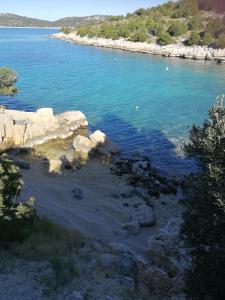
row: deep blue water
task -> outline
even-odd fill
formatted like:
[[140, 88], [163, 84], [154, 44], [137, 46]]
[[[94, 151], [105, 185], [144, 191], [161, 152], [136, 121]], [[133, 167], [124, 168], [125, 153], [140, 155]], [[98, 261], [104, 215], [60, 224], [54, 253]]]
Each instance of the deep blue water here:
[[83, 111], [89, 120], [91, 128], [97, 128], [104, 131], [126, 151], [142, 150], [150, 154], [157, 167], [170, 172], [184, 172], [192, 168], [192, 162], [184, 159], [176, 154], [175, 144], [188, 136], [188, 125], [202, 122], [207, 115], [207, 111], [219, 94], [225, 93], [225, 67], [214, 63], [170, 58], [166, 58], [107, 49], [75, 45], [58, 40], [49, 39], [48, 35], [57, 31], [44, 29], [0, 29], [0, 66], [9, 66], [17, 71], [19, 76], [18, 85], [20, 92], [17, 96], [10, 98], [0, 97], [0, 103], [7, 103], [11, 108], [27, 110], [34, 110], [41, 107], [53, 107], [56, 112], [75, 109]]

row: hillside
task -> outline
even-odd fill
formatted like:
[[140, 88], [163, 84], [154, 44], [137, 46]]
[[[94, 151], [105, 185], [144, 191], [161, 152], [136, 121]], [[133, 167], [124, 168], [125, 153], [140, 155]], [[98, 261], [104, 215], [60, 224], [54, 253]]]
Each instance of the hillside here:
[[[181, 0], [176, 2], [171, 1], [159, 6], [145, 9], [141, 8], [132, 13], [127, 14], [127, 16], [120, 16], [112, 17], [108, 20], [98, 24], [83, 26], [78, 29], [77, 34], [82, 37], [86, 36], [91, 37], [97, 37], [116, 40], [122, 38], [129, 41], [138, 42], [156, 43], [162, 46], [172, 44], [184, 44], [190, 46], [196, 45], [205, 46], [210, 46], [218, 48], [225, 48], [225, 17], [220, 14], [205, 11], [201, 9], [201, 3], [196, 0]], [[68, 33], [72, 30], [63, 30], [64, 33]], [[217, 6], [212, 7], [216, 10]]]
[[3, 27], [77, 27], [89, 24], [95, 24], [105, 20], [110, 17], [109, 16], [99, 15], [92, 16], [78, 17], [73, 17], [63, 18], [55, 21], [39, 20], [41, 19], [30, 18], [13, 14], [7, 13], [3, 13], [1, 14], [0, 15], [0, 26]]

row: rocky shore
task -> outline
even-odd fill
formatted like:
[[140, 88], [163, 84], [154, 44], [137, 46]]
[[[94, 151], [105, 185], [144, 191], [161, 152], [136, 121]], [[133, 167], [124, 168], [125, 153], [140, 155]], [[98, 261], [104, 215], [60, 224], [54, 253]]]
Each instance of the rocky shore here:
[[225, 60], [225, 49], [215, 49], [204, 46], [194, 46], [190, 47], [182, 45], [176, 45], [174, 44], [165, 46], [161, 46], [156, 44], [150, 43], [133, 42], [122, 39], [116, 40], [101, 38], [97, 38], [81, 37], [74, 33], [71, 33], [67, 35], [63, 33], [58, 33], [51, 36], [51, 37], [64, 40], [66, 41], [84, 45], [94, 46], [108, 48], [118, 49], [127, 51], [144, 53], [148, 54], [159, 55], [167, 57], [177, 57], [189, 59], [202, 60], [212, 60], [220, 62]]

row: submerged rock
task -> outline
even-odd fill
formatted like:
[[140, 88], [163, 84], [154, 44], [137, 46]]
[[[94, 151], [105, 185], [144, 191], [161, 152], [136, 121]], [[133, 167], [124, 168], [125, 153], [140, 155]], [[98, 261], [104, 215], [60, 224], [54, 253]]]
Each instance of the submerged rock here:
[[131, 219], [132, 222], [136, 222], [140, 224], [140, 226], [154, 226], [156, 222], [156, 218], [154, 210], [152, 208], [145, 205], [141, 205], [136, 208], [135, 212], [132, 214]]

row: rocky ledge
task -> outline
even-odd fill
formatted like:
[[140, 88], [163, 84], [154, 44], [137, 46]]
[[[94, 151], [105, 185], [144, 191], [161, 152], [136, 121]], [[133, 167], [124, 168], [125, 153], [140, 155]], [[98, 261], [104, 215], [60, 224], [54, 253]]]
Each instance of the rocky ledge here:
[[138, 52], [156, 55], [160, 55], [168, 57], [177, 57], [191, 59], [202, 60], [206, 60], [225, 61], [225, 49], [214, 49], [209, 47], [203, 46], [188, 46], [172, 44], [173, 45], [161, 46], [156, 44], [150, 43], [134, 42], [128, 41], [124, 39], [115, 40], [95, 37], [93, 38], [85, 37], [81, 37], [74, 33], [69, 34], [67, 35], [63, 33], [52, 34], [53, 38], [63, 39], [64, 40], [75, 43], [86, 45], [101, 47], [119, 49], [134, 52]]
[[56, 139], [64, 139], [73, 135], [75, 131], [88, 126], [87, 120], [84, 114], [79, 111], [70, 111], [56, 115], [53, 114], [53, 109], [49, 108], [43, 108], [39, 109], [35, 112], [29, 112], [13, 110], [10, 110], [2, 106], [0, 110], [0, 150], [4, 150], [17, 147], [30, 148], [47, 142]]

